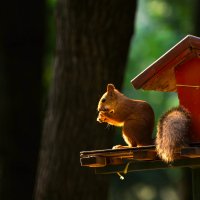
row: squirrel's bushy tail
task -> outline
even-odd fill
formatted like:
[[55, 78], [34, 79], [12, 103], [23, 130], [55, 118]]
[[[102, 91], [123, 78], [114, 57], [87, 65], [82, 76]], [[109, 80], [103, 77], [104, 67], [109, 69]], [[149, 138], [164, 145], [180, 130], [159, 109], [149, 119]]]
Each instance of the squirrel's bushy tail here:
[[189, 135], [191, 124], [191, 117], [189, 113], [184, 107], [180, 106], [179, 107], [173, 108], [164, 114], [160, 119], [158, 123], [157, 130], [157, 135], [155, 143], [158, 156], [164, 161], [167, 162], [171, 162], [174, 160], [175, 156], [176, 149], [184, 146], [188, 146], [189, 140]]

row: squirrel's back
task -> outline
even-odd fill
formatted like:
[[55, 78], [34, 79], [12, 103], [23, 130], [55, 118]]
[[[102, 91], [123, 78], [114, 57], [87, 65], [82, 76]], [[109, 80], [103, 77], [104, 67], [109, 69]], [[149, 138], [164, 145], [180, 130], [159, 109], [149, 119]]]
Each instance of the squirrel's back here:
[[158, 123], [157, 128], [156, 147], [157, 152], [159, 157], [166, 162], [172, 162], [175, 158], [177, 148], [188, 146], [189, 140], [189, 135], [191, 124], [191, 118], [190, 114], [184, 107], [180, 106], [179, 107], [173, 108], [164, 114], [160, 119]]

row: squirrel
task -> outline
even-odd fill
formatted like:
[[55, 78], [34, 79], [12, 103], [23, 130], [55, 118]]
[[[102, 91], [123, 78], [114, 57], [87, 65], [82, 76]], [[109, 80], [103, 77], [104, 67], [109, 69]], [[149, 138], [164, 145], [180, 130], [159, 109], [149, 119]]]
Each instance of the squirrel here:
[[158, 155], [163, 161], [168, 163], [173, 162], [176, 156], [176, 150], [181, 147], [188, 146], [189, 142], [189, 134], [191, 123], [191, 115], [183, 106], [179, 106], [170, 110], [160, 117], [157, 127], [157, 136], [154, 140], [152, 137], [154, 126], [154, 113], [152, 108], [146, 101], [131, 99], [127, 97], [118, 91], [113, 84], [107, 84], [107, 90], [100, 99], [97, 110], [98, 110], [98, 114], [97, 121], [101, 123], [105, 122], [111, 125], [122, 127], [122, 136], [124, 140], [128, 146], [117, 145], [113, 147], [113, 149], [122, 148], [133, 147], [137, 147], [151, 145], [155, 143], [156, 149]]
[[[98, 118], [97, 116], [97, 121], [101, 123], [105, 122], [111, 125], [122, 127], [122, 136], [128, 146], [128, 147], [144, 146], [148, 145], [153, 144], [152, 136], [154, 125], [154, 114], [153, 110], [150, 105], [146, 102], [141, 100], [137, 100], [131, 99], [127, 97], [118, 91], [113, 84], [108, 84], [106, 93], [102, 96], [99, 102], [97, 110], [99, 111]], [[127, 146], [117, 145], [113, 147], [114, 149], [119, 148], [123, 148], [127, 147]]]

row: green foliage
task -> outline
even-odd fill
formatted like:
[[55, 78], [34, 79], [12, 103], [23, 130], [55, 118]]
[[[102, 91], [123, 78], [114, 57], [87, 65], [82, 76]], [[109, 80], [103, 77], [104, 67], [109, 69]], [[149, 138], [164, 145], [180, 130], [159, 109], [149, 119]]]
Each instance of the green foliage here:
[[155, 112], [157, 118], [164, 112], [171, 107], [178, 105], [178, 99], [176, 93], [170, 93], [158, 92], [150, 91], [134, 90], [130, 83], [131, 79], [140, 73], [152, 63], [161, 56], [179, 41], [188, 34], [191, 34], [193, 31], [193, 25], [191, 22], [193, 17], [192, 13], [194, 5], [188, 0], [181, 1], [181, 5], [179, 1], [165, 0], [139, 0], [139, 4], [135, 26], [135, 33], [134, 37], [131, 42], [130, 47], [127, 64], [127, 68], [124, 80], [124, 93], [128, 96], [134, 98], [143, 99], [149, 102], [152, 106]]

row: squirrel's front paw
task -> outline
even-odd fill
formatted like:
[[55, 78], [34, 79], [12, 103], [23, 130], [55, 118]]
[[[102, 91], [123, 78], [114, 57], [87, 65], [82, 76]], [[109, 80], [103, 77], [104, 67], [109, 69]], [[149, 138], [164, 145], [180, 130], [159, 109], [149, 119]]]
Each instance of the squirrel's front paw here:
[[99, 112], [97, 119], [98, 122], [103, 123], [101, 122], [106, 122], [106, 117], [103, 112]]

